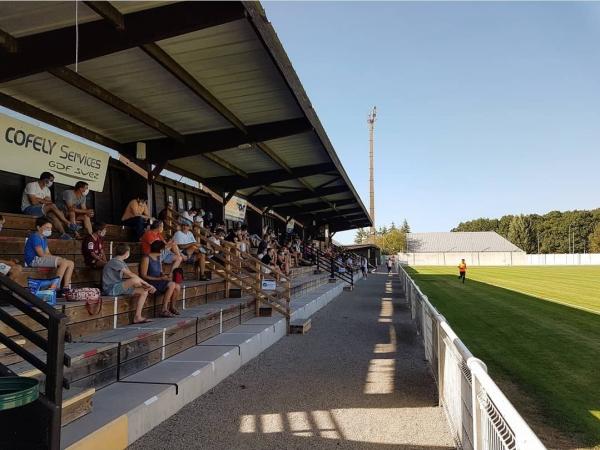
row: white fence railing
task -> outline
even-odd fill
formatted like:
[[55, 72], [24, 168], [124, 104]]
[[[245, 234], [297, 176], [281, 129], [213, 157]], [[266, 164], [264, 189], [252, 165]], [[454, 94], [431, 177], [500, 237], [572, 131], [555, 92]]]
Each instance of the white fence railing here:
[[438, 387], [439, 400], [445, 411], [452, 432], [458, 446], [465, 450], [543, 450], [545, 447], [487, 373], [487, 368], [481, 360], [475, 358], [455, 333], [445, 319], [431, 304], [402, 266], [397, 266], [403, 288], [419, 333], [423, 339], [426, 358], [430, 364]]

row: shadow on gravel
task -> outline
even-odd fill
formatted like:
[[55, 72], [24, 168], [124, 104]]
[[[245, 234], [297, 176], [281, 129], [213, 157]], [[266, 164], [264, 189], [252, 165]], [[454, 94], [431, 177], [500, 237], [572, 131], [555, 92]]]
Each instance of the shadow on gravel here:
[[356, 284], [354, 291], [345, 293], [314, 316], [309, 334], [287, 336], [204, 396], [193, 402], [135, 443], [132, 448], [201, 448], [230, 450], [253, 449], [331, 449], [348, 448], [357, 449], [444, 450], [454, 448], [443, 413], [437, 405], [436, 390], [404, 298], [401, 291], [398, 277], [377, 273]]

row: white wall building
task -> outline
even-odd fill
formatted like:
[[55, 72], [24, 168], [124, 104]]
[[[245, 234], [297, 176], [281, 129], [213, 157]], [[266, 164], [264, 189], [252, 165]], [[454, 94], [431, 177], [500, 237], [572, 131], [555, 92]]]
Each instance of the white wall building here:
[[399, 262], [410, 265], [440, 265], [457, 266], [461, 259], [465, 259], [467, 265], [498, 266], [521, 265], [528, 264], [528, 258], [525, 252], [495, 232], [433, 232], [429, 233], [407, 233], [407, 252], [398, 254]]

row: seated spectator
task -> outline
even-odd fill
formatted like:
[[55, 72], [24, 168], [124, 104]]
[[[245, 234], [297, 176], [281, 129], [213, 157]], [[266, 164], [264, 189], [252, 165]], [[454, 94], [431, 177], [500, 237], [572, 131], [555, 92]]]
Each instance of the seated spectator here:
[[131, 271], [125, 262], [130, 257], [130, 247], [124, 243], [119, 243], [115, 249], [115, 256], [104, 266], [102, 276], [102, 287], [104, 295], [112, 296], [129, 295], [137, 297], [136, 309], [133, 323], [137, 324], [151, 322], [151, 320], [143, 317], [142, 312], [148, 294], [152, 294], [157, 291], [153, 286], [143, 280]]
[[133, 228], [135, 233], [135, 240], [140, 240], [147, 226], [151, 219], [147, 203], [147, 194], [141, 192], [136, 198], [130, 201], [125, 210], [122, 217], [122, 221], [123, 225]]
[[204, 210], [200, 209], [200, 211], [195, 215], [194, 220], [194, 226], [199, 226], [197, 227], [203, 228], [204, 226], [204, 218], [203, 218], [205, 213]]
[[280, 250], [277, 255], [277, 259], [276, 262], [277, 266], [281, 272], [282, 273], [287, 276], [289, 275], [289, 264], [286, 258], [286, 253], [282, 250]]
[[170, 276], [163, 273], [161, 259], [161, 255], [165, 248], [165, 243], [160, 240], [156, 240], [151, 245], [149, 254], [143, 256], [140, 265], [140, 276], [147, 282], [155, 288], [158, 293], [164, 294], [163, 299], [162, 310], [159, 316], [166, 318], [181, 314], [173, 304], [181, 289], [180, 284], [171, 281]]
[[28, 267], [39, 268], [56, 268], [56, 276], [60, 277], [63, 290], [68, 290], [71, 286], [71, 280], [74, 267], [74, 262], [64, 258], [52, 255], [49, 250], [47, 239], [52, 234], [52, 224], [47, 217], [42, 216], [36, 219], [36, 231], [31, 233], [26, 242], [24, 250], [24, 257], [25, 263]]
[[188, 261], [194, 261], [196, 258], [196, 267], [198, 274], [198, 279], [201, 281], [206, 281], [205, 273], [206, 267], [206, 249], [200, 246], [191, 230], [189, 223], [183, 223], [181, 231], [177, 231], [173, 237], [173, 241], [179, 248], [182, 253], [186, 256]]
[[257, 253], [260, 254], [265, 254], [267, 249], [269, 246], [269, 237], [265, 232], [262, 239], [258, 245]]
[[214, 228], [213, 212], [208, 211], [203, 218], [203, 227], [212, 231]]
[[[22, 272], [22, 266], [18, 262], [18, 261], [13, 259], [9, 260], [4, 260], [0, 259], [0, 274], [7, 276], [15, 281], [19, 277]], [[4, 217], [0, 214], [0, 232], [4, 225], [5, 221]]]
[[161, 256], [161, 262], [167, 264], [172, 264], [171, 268], [171, 272], [180, 266], [184, 259], [177, 245], [172, 240], [166, 241], [163, 235], [164, 225], [162, 221], [157, 220], [152, 223], [149, 230], [144, 233], [141, 239], [142, 252], [145, 256], [151, 252], [150, 247], [153, 242], [157, 240], [163, 241], [166, 244]]
[[208, 244], [213, 246], [211, 246], [211, 251], [213, 252], [213, 256], [210, 258], [218, 261], [216, 262], [224, 262], [220, 255], [220, 251], [218, 247], [214, 247], [217, 246], [221, 246], [221, 241], [224, 240], [225, 235], [225, 231], [222, 229], [217, 229], [214, 234], [210, 236], [208, 240]]
[[106, 233], [106, 224], [102, 223], [95, 223], [92, 228], [92, 233], [84, 238], [82, 242], [82, 254], [84, 258], [85, 265], [90, 268], [101, 269], [106, 265], [107, 259], [104, 250], [104, 245], [103, 238]]
[[65, 190], [62, 195], [65, 212], [65, 216], [70, 220], [70, 229], [77, 229], [78, 225], [77, 221], [82, 221], [84, 227], [89, 235], [93, 234], [91, 220], [94, 216], [94, 209], [88, 209], [86, 205], [86, 198], [89, 191], [89, 184], [82, 181], [80, 181], [75, 184], [74, 189]]
[[179, 219], [179, 213], [174, 209], [174, 205], [172, 201], [168, 201], [166, 207], [158, 213], [158, 219], [163, 221], [167, 230], [171, 232], [171, 233], [175, 233], [176, 229], [176, 225]]
[[197, 209], [192, 207], [187, 210], [188, 211], [183, 211], [180, 216], [180, 222], [181, 224], [185, 223], [189, 223], [190, 226], [192, 226], [194, 222], [194, 218], [197, 214]]
[[274, 248], [269, 248], [264, 256], [262, 256], [261, 261], [264, 265], [268, 266], [269, 268], [274, 274], [277, 280], [279, 280], [281, 272], [277, 263], [277, 254]]
[[37, 217], [41, 217], [46, 216], [51, 222], [59, 233], [62, 239], [73, 239], [65, 231], [64, 225], [68, 227], [71, 231], [76, 232], [80, 227], [76, 224], [71, 224], [60, 209], [52, 202], [50, 188], [53, 184], [54, 180], [54, 176], [49, 172], [43, 172], [38, 181], [33, 181], [27, 184], [23, 193], [22, 198], [21, 210], [25, 214]]

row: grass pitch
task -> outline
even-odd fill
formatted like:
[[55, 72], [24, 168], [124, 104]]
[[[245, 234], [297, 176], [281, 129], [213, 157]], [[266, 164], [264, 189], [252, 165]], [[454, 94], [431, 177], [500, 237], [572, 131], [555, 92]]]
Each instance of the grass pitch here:
[[412, 277], [473, 353], [488, 365], [489, 372], [498, 382], [525, 417], [534, 423], [550, 425], [579, 444], [593, 447], [600, 446], [600, 266], [569, 266], [531, 267], [475, 267], [468, 270], [466, 284], [459, 283], [457, 269], [450, 267], [416, 267], [408, 269]]

